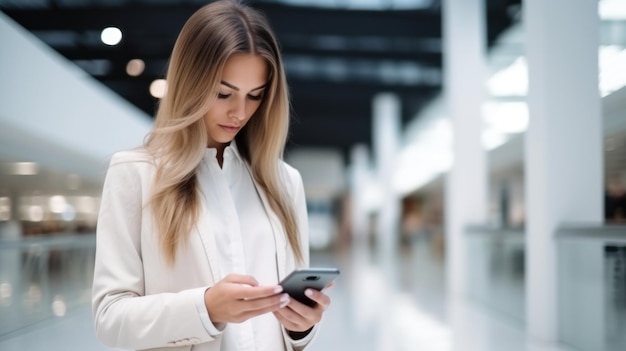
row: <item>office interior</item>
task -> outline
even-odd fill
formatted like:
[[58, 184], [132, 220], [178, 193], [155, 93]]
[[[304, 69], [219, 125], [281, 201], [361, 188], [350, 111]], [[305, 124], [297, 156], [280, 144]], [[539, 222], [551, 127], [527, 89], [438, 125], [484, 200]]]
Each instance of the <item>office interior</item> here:
[[[247, 2], [266, 10], [283, 44], [287, 77], [291, 80], [294, 114], [285, 160], [301, 172], [307, 197], [312, 266], [337, 266], [343, 273], [329, 292], [332, 302], [316, 340], [308, 350], [543, 351], [626, 351], [626, 1], [510, 0], [267, 0]], [[90, 306], [97, 219], [101, 190], [109, 158], [114, 152], [139, 146], [151, 127], [153, 110], [166, 82], [147, 76], [164, 74], [163, 68], [129, 46], [103, 34], [101, 15], [122, 14], [127, 7], [142, 8], [151, 19], [169, 9], [195, 9], [208, 1], [0, 0], [0, 350], [110, 350], [95, 338]], [[320, 25], [325, 17], [330, 25], [342, 22], [346, 32], [332, 33]], [[352, 28], [350, 20], [362, 24], [379, 17], [383, 24]], [[415, 33], [401, 31], [415, 16]], [[118, 44], [133, 55], [113, 54]], [[126, 59], [122, 74], [115, 70], [117, 61]], [[297, 25], [316, 30], [309, 38]]]

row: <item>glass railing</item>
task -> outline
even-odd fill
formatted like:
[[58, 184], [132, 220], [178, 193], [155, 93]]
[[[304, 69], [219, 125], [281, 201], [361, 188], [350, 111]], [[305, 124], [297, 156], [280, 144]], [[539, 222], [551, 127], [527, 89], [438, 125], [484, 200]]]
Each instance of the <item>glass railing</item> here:
[[626, 226], [607, 226], [609, 227], [561, 228], [557, 234], [558, 258], [558, 309], [559, 337], [561, 341], [582, 350], [605, 351], [626, 351]]
[[14, 333], [49, 319], [63, 317], [73, 309], [90, 305], [95, 253], [95, 234], [68, 235], [70, 234], [32, 238], [0, 239], [0, 340], [9, 337]]
[[469, 296], [506, 316], [515, 322], [525, 324], [525, 245], [523, 229], [500, 228], [472, 226], [465, 229], [467, 239], [466, 270], [467, 287]]

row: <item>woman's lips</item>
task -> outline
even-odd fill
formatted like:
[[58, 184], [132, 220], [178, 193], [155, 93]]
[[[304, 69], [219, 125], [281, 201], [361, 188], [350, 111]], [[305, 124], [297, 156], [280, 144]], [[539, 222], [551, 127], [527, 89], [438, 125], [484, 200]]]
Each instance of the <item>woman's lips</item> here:
[[241, 128], [237, 126], [219, 125], [221, 128], [230, 133], [237, 133], [240, 129]]

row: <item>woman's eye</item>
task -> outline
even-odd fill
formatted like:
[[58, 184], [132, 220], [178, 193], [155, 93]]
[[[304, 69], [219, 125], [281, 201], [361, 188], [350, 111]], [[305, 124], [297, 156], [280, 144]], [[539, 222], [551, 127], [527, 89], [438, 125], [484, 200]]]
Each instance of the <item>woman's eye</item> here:
[[224, 99], [228, 98], [231, 94], [226, 94], [218, 93], [217, 95], [218, 99]]
[[257, 95], [248, 95], [249, 99], [255, 101], [260, 101], [263, 97], [263, 95], [261, 94]]

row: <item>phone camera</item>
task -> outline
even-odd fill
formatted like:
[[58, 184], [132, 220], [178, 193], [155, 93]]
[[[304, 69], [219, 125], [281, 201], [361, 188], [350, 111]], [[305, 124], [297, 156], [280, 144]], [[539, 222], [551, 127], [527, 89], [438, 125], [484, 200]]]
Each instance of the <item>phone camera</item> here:
[[320, 276], [307, 276], [305, 279], [305, 281], [316, 281], [320, 279]]

